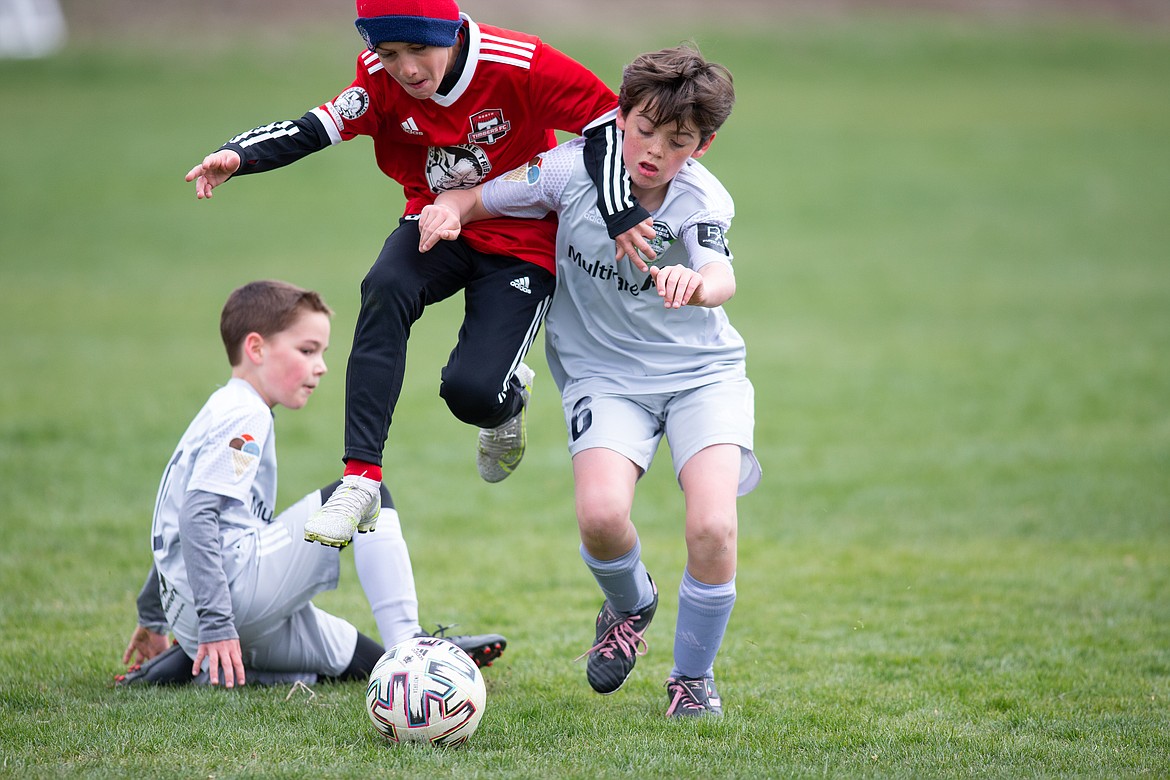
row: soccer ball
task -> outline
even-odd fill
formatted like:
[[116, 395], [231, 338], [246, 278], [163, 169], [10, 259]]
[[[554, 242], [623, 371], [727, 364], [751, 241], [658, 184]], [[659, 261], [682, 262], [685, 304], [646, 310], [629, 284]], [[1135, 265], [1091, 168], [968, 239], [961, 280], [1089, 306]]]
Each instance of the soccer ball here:
[[366, 696], [367, 711], [376, 729], [391, 743], [416, 742], [447, 746], [462, 744], [474, 733], [482, 717], [486, 701], [486, 688], [481, 672], [473, 660], [461, 648], [438, 637], [416, 637], [397, 644], [385, 653], [372, 670]]

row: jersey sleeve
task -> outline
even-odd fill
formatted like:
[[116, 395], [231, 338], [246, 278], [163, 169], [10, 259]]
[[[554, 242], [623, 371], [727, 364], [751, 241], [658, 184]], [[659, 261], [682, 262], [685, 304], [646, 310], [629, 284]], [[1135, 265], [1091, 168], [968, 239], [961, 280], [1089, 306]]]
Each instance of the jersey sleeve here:
[[199, 490], [231, 498], [245, 505], [249, 503], [252, 484], [256, 477], [267, 437], [272, 436], [273, 424], [271, 414], [262, 407], [239, 407], [234, 413], [220, 417], [212, 422], [202, 445], [191, 466], [191, 475], [186, 487], [188, 491]]
[[682, 236], [692, 268], [697, 271], [709, 263], [718, 262], [730, 265], [732, 260], [732, 254], [727, 242], [726, 233], [731, 223], [731, 215], [724, 212], [707, 211], [696, 214], [682, 226]]
[[585, 145], [584, 155], [585, 167], [596, 188], [598, 208], [606, 224], [609, 237], [614, 238], [650, 217], [648, 211], [638, 203], [632, 191], [630, 178], [622, 160], [622, 148], [621, 133], [616, 124], [617, 109], [614, 109], [590, 124], [584, 131]]
[[319, 121], [330, 143], [335, 144], [352, 139], [360, 135], [373, 136], [379, 132], [380, 118], [391, 100], [386, 91], [386, 78], [377, 78], [385, 75], [377, 56], [372, 52], [363, 50], [357, 57], [355, 77], [351, 84], [332, 99], [309, 112]]
[[481, 191], [481, 200], [485, 209], [496, 216], [503, 216], [539, 219], [552, 212], [559, 212], [561, 207], [561, 197], [572, 173], [574, 161], [580, 150], [581, 141], [575, 138], [539, 156], [523, 166], [519, 167], [485, 183]]
[[139, 626], [147, 629], [157, 634], [164, 634], [169, 630], [161, 598], [159, 577], [156, 566], [152, 565], [136, 600]]
[[234, 623], [230, 591], [222, 560], [219, 519], [230, 500], [221, 495], [197, 490], [188, 490], [179, 517], [179, 531], [182, 541], [181, 550], [198, 617], [198, 642], [204, 644], [239, 638]]
[[332, 144], [324, 126], [313, 110], [297, 120], [287, 120], [270, 123], [237, 135], [221, 146], [221, 150], [235, 151], [240, 156], [241, 165], [234, 175], [243, 175], [268, 171], [285, 166]]

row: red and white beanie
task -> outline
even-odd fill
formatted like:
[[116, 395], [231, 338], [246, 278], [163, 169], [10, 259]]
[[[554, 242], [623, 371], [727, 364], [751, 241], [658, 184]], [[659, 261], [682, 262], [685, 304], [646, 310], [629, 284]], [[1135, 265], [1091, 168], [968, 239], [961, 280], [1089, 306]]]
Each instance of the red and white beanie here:
[[449, 47], [454, 45], [462, 23], [457, 3], [453, 0], [356, 0], [357, 19], [354, 23], [369, 49], [373, 50], [377, 44], [385, 42], [402, 42], [442, 47]]

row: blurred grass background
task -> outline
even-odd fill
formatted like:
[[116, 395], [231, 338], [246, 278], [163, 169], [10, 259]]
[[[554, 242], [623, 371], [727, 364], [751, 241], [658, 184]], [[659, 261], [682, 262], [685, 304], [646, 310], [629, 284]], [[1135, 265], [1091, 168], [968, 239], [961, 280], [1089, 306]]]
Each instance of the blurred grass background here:
[[[323, 686], [314, 701], [284, 701], [285, 691], [108, 691], [133, 620], [133, 600], [149, 561], [146, 529], [161, 467], [193, 413], [228, 374], [217, 332], [218, 312], [229, 290], [253, 278], [278, 277], [321, 290], [336, 310], [329, 377], [304, 412], [278, 411], [282, 506], [339, 474], [344, 370], [360, 280], [401, 210], [401, 191], [377, 173], [363, 138], [276, 172], [231, 183], [199, 203], [183, 173], [235, 132], [302, 113], [348, 85], [358, 44], [347, 3], [319, 13], [299, 2], [278, 19], [224, 0], [171, 16], [99, 18], [99, 5], [64, 4], [88, 22], [54, 58], [0, 63], [0, 284], [6, 304], [0, 311], [0, 477], [5, 544], [0, 553], [0, 774], [18, 775], [358, 775], [401, 770], [441, 776], [1157, 775], [1170, 766], [1170, 413], [1170, 170], [1169, 37], [1155, 14], [1046, 15], [891, 11], [762, 13], [769, 3], [723, 4], [716, 14], [653, 16], [607, 30], [598, 16], [500, 3], [464, 6], [477, 18], [539, 33], [617, 85], [621, 66], [639, 52], [690, 39], [736, 74], [738, 107], [705, 161], [737, 198], [732, 240], [740, 291], [727, 309], [748, 342], [765, 485], [741, 502], [739, 600], [717, 670], [730, 718], [680, 729], [661, 721], [678, 577], [684, 560], [679, 494], [664, 459], [641, 482], [635, 518], [664, 597], [647, 656], [621, 695], [597, 701], [570, 660], [588, 646], [598, 595], [579, 561], [561, 412], [538, 342], [530, 451], [522, 471], [499, 487], [479, 483], [473, 466], [473, 432], [452, 419], [437, 396], [438, 375], [459, 326], [458, 300], [432, 308], [417, 327], [386, 465], [415, 561], [424, 620], [507, 633], [511, 648], [488, 673], [490, 707], [471, 749], [447, 755], [385, 750], [361, 718], [359, 686]], [[375, 633], [347, 553], [342, 587], [317, 602]]]

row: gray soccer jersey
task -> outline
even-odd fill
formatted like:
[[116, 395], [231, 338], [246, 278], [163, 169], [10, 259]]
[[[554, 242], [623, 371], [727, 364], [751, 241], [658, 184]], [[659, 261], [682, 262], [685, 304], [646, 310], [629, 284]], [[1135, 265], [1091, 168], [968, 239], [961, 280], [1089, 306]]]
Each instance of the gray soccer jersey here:
[[[583, 165], [583, 140], [573, 139], [542, 155], [537, 161], [486, 183], [482, 192], [483, 205], [493, 214], [539, 218], [554, 210], [559, 216], [556, 292], [546, 322], [546, 350], [551, 373], [560, 390], [570, 381], [589, 377], [603, 382], [603, 390], [623, 394], [651, 394], [683, 390], [732, 377], [744, 376], [745, 345], [721, 308], [690, 306], [666, 310], [650, 277], [627, 260], [614, 261], [615, 248], [596, 205], [596, 190]], [[731, 197], [719, 181], [696, 160], [691, 159], [670, 184], [663, 203], [652, 216], [657, 235], [653, 242], [659, 267], [684, 264], [696, 270], [711, 262], [731, 263], [725, 237], [735, 210]]]
[[[174, 609], [195, 603], [180, 542], [179, 517], [188, 491], [197, 490], [229, 498], [219, 517], [219, 535], [222, 541], [222, 565], [229, 586], [235, 579], [256, 543], [257, 534], [272, 520], [277, 494], [277, 469], [272, 411], [252, 386], [244, 380], [235, 378], [213, 393], [187, 429], [168, 463], [158, 490], [152, 525], [152, 543], [156, 567], [162, 580], [163, 597], [169, 623], [175, 624]], [[169, 589], [179, 598], [167, 598]]]

